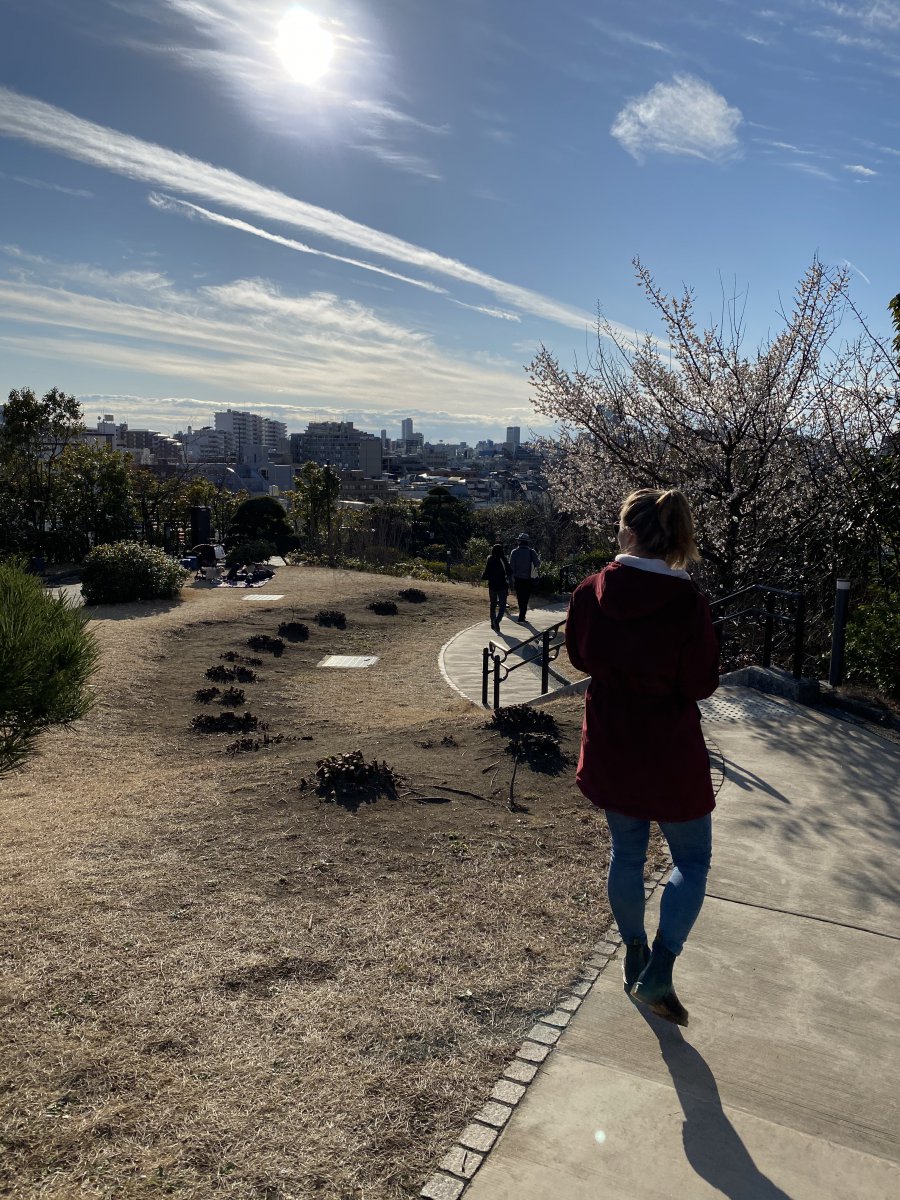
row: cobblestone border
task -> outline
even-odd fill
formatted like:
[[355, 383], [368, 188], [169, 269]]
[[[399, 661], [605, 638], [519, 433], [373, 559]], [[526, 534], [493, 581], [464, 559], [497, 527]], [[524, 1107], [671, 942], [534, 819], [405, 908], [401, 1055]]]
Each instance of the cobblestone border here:
[[[533, 1026], [495, 1085], [487, 1102], [476, 1112], [426, 1181], [419, 1194], [420, 1200], [459, 1200], [494, 1146], [519, 1103], [566, 1028], [597, 980], [617, 955], [621, 945], [620, 935], [609, 930], [594, 947], [575, 981], [560, 992], [557, 1006]], [[645, 895], [649, 900], [670, 870], [668, 866], [651, 874], [645, 888]]]

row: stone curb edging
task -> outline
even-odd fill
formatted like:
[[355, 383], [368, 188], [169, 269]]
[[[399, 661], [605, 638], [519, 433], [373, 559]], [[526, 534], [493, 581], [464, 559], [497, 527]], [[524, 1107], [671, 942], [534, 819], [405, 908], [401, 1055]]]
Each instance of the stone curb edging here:
[[[621, 935], [608, 930], [592, 950], [576, 980], [561, 992], [555, 1009], [539, 1020], [526, 1035], [517, 1052], [493, 1088], [489, 1099], [472, 1117], [421, 1189], [420, 1200], [459, 1200], [490, 1152], [531, 1083], [559, 1040], [560, 1036], [591, 990], [596, 981], [616, 956], [621, 946]], [[651, 874], [644, 889], [648, 900], [669, 870], [668, 866]]]

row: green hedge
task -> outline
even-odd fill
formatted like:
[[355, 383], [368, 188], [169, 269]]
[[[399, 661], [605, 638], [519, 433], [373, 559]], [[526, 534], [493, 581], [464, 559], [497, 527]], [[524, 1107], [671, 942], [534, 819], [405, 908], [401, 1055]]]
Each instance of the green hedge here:
[[845, 664], [847, 681], [868, 684], [894, 699], [900, 699], [900, 591], [889, 591], [885, 589], [873, 589], [866, 601], [857, 606], [848, 623]]
[[161, 549], [134, 542], [119, 542], [99, 546], [90, 552], [85, 561], [82, 577], [82, 591], [86, 605], [125, 603], [132, 601], [175, 598], [190, 574]]

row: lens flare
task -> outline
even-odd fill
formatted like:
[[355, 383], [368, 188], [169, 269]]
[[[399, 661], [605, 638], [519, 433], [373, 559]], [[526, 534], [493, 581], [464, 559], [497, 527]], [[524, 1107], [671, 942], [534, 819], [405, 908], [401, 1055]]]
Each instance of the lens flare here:
[[286, 71], [296, 82], [311, 84], [317, 82], [328, 69], [334, 52], [334, 40], [332, 35], [314, 15], [301, 8], [293, 8], [287, 12], [279, 23], [275, 44], [276, 51]]

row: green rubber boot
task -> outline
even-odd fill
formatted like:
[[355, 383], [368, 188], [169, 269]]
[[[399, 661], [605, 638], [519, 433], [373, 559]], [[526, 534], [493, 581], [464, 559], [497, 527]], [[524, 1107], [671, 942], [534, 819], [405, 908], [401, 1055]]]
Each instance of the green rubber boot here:
[[650, 949], [645, 940], [636, 938], [626, 944], [626, 949], [623, 967], [624, 989], [626, 994], [630, 994], [633, 987], [650, 959]]
[[673, 968], [676, 957], [662, 942], [657, 932], [649, 961], [632, 988], [630, 994], [633, 999], [649, 1008], [657, 1015], [678, 1025], [687, 1027], [690, 1015], [679, 1000], [674, 990], [672, 979]]

